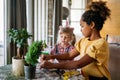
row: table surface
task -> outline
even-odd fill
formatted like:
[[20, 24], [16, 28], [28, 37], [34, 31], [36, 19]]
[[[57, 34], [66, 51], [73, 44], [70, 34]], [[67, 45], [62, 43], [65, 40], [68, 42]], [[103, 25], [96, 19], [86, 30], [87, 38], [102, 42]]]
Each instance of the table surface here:
[[[57, 73], [55, 69], [53, 70], [49, 70], [36, 68], [36, 79], [32, 79], [35, 80], [65, 80], [65, 77], [63, 77], [63, 74], [61, 75]], [[6, 65], [1, 67], [0, 68], [0, 80], [26, 80], [24, 77], [24, 76], [17, 77], [12, 74], [12, 65]], [[70, 80], [84, 80], [84, 78], [80, 75], [72, 75], [74, 76], [70, 76], [69, 79]]]

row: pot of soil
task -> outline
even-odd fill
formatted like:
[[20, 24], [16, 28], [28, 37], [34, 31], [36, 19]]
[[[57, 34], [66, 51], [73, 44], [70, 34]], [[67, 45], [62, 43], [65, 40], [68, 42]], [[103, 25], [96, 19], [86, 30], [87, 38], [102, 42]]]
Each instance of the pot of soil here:
[[35, 79], [36, 66], [31, 66], [33, 65], [29, 66], [30, 65], [24, 65], [24, 67], [25, 79]]

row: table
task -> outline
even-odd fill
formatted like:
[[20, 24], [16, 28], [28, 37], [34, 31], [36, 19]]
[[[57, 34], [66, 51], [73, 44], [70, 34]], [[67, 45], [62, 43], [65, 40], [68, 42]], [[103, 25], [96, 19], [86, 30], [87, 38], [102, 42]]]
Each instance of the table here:
[[[36, 68], [36, 79], [31, 79], [33, 80], [68, 80], [68, 79], [65, 79], [63, 76], [63, 75], [58, 74], [56, 71], [52, 70], [42, 69]], [[12, 65], [6, 65], [1, 67], [0, 68], [0, 80], [26, 80], [24, 77], [24, 76], [17, 77], [12, 74]], [[69, 78], [69, 80], [84, 80], [82, 79], [84, 78], [80, 75], [74, 76], [76, 75], [72, 76]]]

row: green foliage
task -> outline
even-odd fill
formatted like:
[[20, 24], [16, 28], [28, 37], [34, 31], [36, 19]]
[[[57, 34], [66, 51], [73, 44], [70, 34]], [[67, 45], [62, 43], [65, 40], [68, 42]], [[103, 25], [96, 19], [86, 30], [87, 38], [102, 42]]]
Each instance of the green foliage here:
[[25, 60], [28, 65], [36, 65], [37, 62], [38, 64], [38, 60], [40, 53], [41, 55], [41, 52], [43, 49], [44, 42], [42, 40], [40, 41], [36, 41], [31, 44], [28, 49], [28, 52], [26, 54]]
[[19, 29], [15, 29], [11, 28], [13, 29], [8, 30], [8, 35], [11, 43], [11, 41], [13, 41], [15, 41], [13, 42], [17, 44], [17, 47], [22, 48], [20, 47], [27, 46], [27, 39], [32, 37], [32, 35], [28, 34], [27, 30], [23, 28], [18, 30]]
[[12, 42], [13, 41], [16, 45], [17, 43], [17, 53], [16, 58], [20, 59], [23, 58], [24, 58], [25, 48], [29, 47], [28, 46], [28, 41], [27, 43], [28, 38], [31, 38], [33, 36], [29, 34], [28, 34], [27, 30], [23, 28], [21, 29], [17, 29], [11, 28], [13, 29], [10, 29], [6, 32], [8, 32], [9, 41]]

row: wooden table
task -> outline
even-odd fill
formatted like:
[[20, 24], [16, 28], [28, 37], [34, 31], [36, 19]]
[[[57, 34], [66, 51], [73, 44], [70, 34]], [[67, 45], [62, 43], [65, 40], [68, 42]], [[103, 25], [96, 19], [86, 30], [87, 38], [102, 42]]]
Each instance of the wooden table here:
[[[54, 70], [41, 69], [37, 68], [36, 71], [36, 78], [32, 80], [65, 80], [65, 79], [62, 74], [59, 74]], [[12, 65], [10, 64], [11, 65], [7, 65], [0, 67], [0, 80], [26, 80], [24, 77], [24, 76], [17, 77], [12, 74]], [[71, 80], [83, 80], [83, 77], [80, 75], [76, 75], [78, 76], [72, 76], [68, 79]]]

